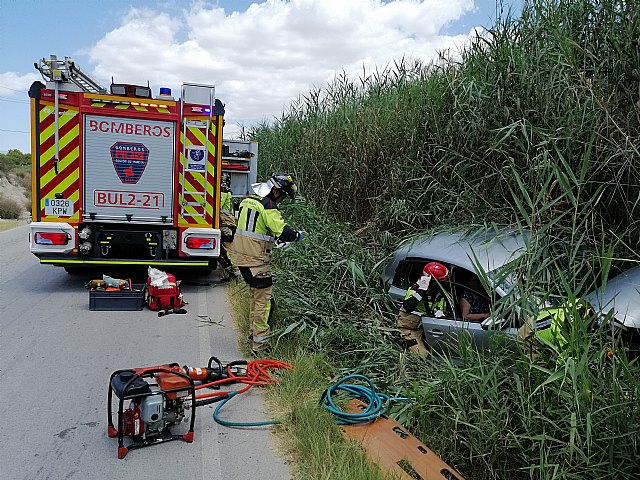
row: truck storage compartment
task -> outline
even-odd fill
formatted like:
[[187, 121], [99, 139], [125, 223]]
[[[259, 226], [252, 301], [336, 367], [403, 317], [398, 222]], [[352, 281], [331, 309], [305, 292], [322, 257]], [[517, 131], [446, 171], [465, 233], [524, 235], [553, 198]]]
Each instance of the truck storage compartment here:
[[96, 230], [94, 253], [95, 256], [116, 258], [149, 258], [149, 259], [162, 258], [162, 232], [150, 230], [125, 230], [109, 228]]

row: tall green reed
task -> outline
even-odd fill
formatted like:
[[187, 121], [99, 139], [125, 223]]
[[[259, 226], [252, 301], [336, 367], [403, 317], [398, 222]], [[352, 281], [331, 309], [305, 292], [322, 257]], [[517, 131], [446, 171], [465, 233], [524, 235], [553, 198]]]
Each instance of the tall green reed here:
[[471, 42], [460, 58], [421, 64], [403, 59], [386, 69], [365, 73], [356, 81], [340, 74], [330, 85], [300, 97], [280, 117], [249, 132], [261, 145], [261, 175], [277, 169], [295, 172], [309, 203], [284, 208], [309, 234], [307, 246], [297, 245], [276, 259], [276, 296], [281, 307], [275, 320], [281, 332], [311, 348], [324, 351], [339, 369], [365, 372], [388, 387], [405, 384], [407, 377], [415, 379], [416, 406], [401, 413], [423, 439], [472, 478], [632, 478], [638, 470], [639, 368], [622, 354], [606, 355], [606, 336], [593, 334], [594, 317], [577, 315], [576, 331], [571, 333], [566, 362], [538, 364], [521, 355], [493, 349], [489, 358], [460, 342], [463, 364], [421, 361], [401, 353], [393, 344], [393, 310], [376, 280], [384, 257], [398, 239], [424, 230], [477, 225], [506, 225], [527, 234], [527, 252], [502, 272], [517, 282], [516, 288], [496, 305], [498, 313], [515, 319], [535, 316], [543, 302], [575, 300], [639, 258], [640, 224], [638, 217], [639, 182], [640, 12], [636, 3], [611, 0], [533, 0], [526, 3], [520, 18], [504, 17]]

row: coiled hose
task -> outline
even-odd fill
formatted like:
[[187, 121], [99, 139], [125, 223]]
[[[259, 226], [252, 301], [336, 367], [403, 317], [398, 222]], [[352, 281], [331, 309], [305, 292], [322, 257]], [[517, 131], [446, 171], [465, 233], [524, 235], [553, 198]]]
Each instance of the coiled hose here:
[[[410, 399], [405, 397], [391, 397], [386, 394], [377, 392], [371, 380], [365, 376], [358, 374], [352, 374], [342, 378], [324, 391], [321, 397], [320, 402], [337, 420], [338, 425], [351, 425], [370, 422], [383, 415], [388, 411], [388, 403], [394, 401], [405, 401]], [[360, 412], [356, 413], [348, 413], [338, 407], [334, 400], [334, 396], [338, 395], [341, 391], [346, 392], [355, 398], [359, 398], [367, 403], [367, 407]], [[359, 380], [365, 383], [365, 385], [346, 383], [353, 380]]]

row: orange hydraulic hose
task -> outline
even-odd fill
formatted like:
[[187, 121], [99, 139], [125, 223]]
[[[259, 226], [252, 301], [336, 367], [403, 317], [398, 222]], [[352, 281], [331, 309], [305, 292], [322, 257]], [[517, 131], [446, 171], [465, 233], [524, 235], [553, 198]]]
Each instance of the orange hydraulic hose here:
[[[255, 385], [262, 386], [275, 383], [268, 371], [269, 370], [278, 369], [289, 370], [293, 369], [292, 365], [278, 360], [261, 359], [248, 362], [246, 368], [244, 375], [236, 375], [232, 370], [231, 366], [227, 365], [227, 370], [228, 378], [214, 381], [197, 386], [196, 390], [207, 388], [228, 383], [241, 383], [247, 385], [234, 393], [240, 394], [245, 392]], [[218, 391], [195, 396], [197, 400], [226, 395], [233, 391]]]

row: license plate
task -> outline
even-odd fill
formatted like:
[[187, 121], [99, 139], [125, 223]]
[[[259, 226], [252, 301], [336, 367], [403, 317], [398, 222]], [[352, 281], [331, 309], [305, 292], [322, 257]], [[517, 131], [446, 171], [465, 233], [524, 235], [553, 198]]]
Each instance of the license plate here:
[[96, 190], [94, 193], [94, 205], [104, 207], [121, 207], [134, 208], [157, 209], [164, 208], [164, 194], [159, 192], [138, 192], [116, 191], [108, 191]]
[[68, 217], [73, 216], [74, 212], [74, 201], [66, 199], [45, 199], [45, 215], [49, 216]]

